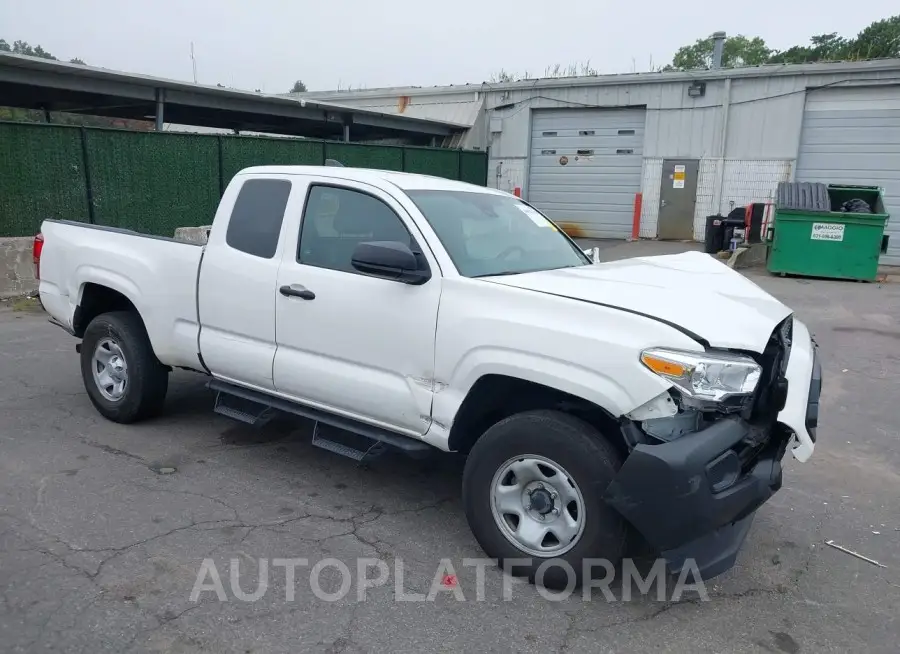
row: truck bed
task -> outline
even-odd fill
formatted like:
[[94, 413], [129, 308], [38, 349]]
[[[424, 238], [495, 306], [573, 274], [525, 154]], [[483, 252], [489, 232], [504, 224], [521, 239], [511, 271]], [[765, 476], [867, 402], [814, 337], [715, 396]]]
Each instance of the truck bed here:
[[115, 228], [62, 220], [46, 220], [42, 226], [44, 244], [41, 267], [40, 292], [45, 308], [56, 321], [71, 329], [75, 313], [86, 285], [92, 283], [107, 287], [124, 295], [138, 310], [144, 321], [153, 349], [160, 361], [170, 366], [202, 369], [197, 344], [199, 329], [197, 302], [197, 279], [204, 248], [197, 244]]

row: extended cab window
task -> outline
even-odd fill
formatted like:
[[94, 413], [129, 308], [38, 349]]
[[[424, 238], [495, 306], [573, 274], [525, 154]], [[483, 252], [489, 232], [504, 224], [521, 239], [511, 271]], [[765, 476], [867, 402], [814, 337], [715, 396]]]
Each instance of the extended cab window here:
[[390, 207], [380, 200], [368, 194], [349, 189], [327, 186], [313, 186], [310, 190], [302, 221], [298, 257], [299, 263], [347, 272], [357, 273], [351, 264], [352, 255], [358, 243], [372, 241], [399, 241], [416, 250], [409, 233], [400, 219]]
[[230, 247], [261, 258], [272, 258], [276, 251], [285, 210], [291, 189], [291, 182], [287, 180], [267, 179], [250, 179], [243, 183], [234, 205], [226, 234], [226, 242]]

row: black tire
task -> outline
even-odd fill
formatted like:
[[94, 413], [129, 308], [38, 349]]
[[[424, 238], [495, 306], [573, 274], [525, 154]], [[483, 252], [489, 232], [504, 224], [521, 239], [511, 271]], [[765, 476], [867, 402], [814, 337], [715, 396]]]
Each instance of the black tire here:
[[[584, 505], [584, 530], [574, 547], [556, 558], [569, 564], [575, 575], [576, 585], [581, 585], [583, 578], [583, 559], [604, 558], [615, 566], [620, 562], [626, 547], [627, 526], [619, 514], [605, 504], [601, 495], [622, 465], [621, 457], [614, 447], [592, 426], [568, 414], [548, 409], [520, 413], [507, 418], [490, 427], [472, 448], [466, 463], [463, 479], [463, 502], [470, 527], [477, 540], [489, 557], [497, 559], [510, 574], [527, 577], [534, 584], [538, 569], [549, 557], [541, 558], [522, 551], [507, 538], [496, 523], [492, 509], [492, 482], [500, 467], [518, 455], [537, 455], [553, 461], [566, 471], [581, 491]], [[569, 572], [556, 565], [545, 567], [542, 585], [551, 588], [565, 588], [569, 580]], [[506, 559], [530, 558], [531, 566], [509, 568]]]
[[[168, 369], [159, 362], [154, 353], [142, 321], [136, 313], [127, 311], [118, 311], [98, 315], [86, 328], [81, 346], [81, 370], [84, 384], [91, 401], [102, 415], [112, 421], [125, 424], [135, 422], [155, 416], [162, 410], [168, 386]], [[114, 401], [105, 397], [99, 388], [92, 371], [93, 356], [98, 344], [105, 338], [111, 338], [122, 350], [127, 366], [128, 377], [123, 396]]]

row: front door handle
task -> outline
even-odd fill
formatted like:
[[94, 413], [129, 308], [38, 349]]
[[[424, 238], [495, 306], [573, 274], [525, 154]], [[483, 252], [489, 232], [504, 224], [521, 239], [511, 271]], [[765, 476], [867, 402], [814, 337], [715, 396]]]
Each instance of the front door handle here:
[[279, 290], [282, 295], [289, 297], [297, 297], [306, 300], [312, 300], [316, 298], [315, 293], [298, 284], [290, 285], [281, 286]]

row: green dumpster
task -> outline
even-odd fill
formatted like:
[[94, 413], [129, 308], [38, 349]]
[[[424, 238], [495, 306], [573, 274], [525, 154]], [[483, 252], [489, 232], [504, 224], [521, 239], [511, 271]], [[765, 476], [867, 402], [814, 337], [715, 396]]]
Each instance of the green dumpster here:
[[[885, 211], [881, 189], [877, 187], [796, 183], [779, 184], [775, 208], [774, 222], [769, 227], [767, 237], [769, 248], [767, 267], [771, 273], [871, 281], [876, 278], [879, 256], [887, 247], [884, 229], [889, 216]], [[869, 206], [871, 211], [843, 211], [844, 203], [861, 200]]]

